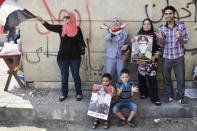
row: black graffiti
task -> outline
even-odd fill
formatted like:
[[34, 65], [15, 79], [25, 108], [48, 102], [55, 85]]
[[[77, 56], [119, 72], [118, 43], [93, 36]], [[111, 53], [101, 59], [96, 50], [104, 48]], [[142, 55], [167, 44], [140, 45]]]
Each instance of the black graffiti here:
[[193, 4], [195, 8], [194, 13], [195, 13], [195, 17], [194, 21], [197, 22], [197, 0], [193, 0], [193, 2], [191, 2], [187, 3], [187, 8], [189, 8], [189, 6]]
[[57, 56], [57, 54], [55, 54], [49, 53], [49, 45], [48, 34], [46, 37], [47, 44], [46, 42], [47, 48], [45, 53], [44, 51], [44, 56], [45, 54], [47, 58], [50, 56]]
[[28, 54], [26, 54], [26, 58], [27, 62], [31, 63], [32, 64], [39, 63], [40, 61], [40, 57], [39, 53], [42, 52], [42, 47], [38, 47], [40, 48], [36, 49], [36, 54], [38, 58], [37, 60], [33, 61], [28, 58]]
[[[154, 23], [158, 23], [162, 20], [164, 15], [163, 10], [161, 10], [162, 14], [160, 19], [155, 21], [153, 19], [152, 22]], [[145, 5], [145, 10], [147, 18], [151, 19], [148, 13], [148, 4]], [[155, 7], [154, 5], [153, 7]]]
[[[92, 61], [91, 57], [90, 48], [89, 46], [90, 42], [88, 38], [86, 39], [87, 45], [87, 49], [88, 55], [84, 55], [82, 58], [82, 63], [84, 66], [84, 70], [88, 70], [89, 69], [93, 71], [102, 71], [104, 68], [104, 66], [101, 67], [97, 69], [98, 68], [93, 67], [91, 61]], [[50, 56], [57, 56], [57, 54], [53, 53], [49, 53], [49, 42], [48, 37], [47, 35], [46, 40], [47, 44], [46, 42], [47, 48], [45, 53], [44, 51], [44, 56], [45, 54], [47, 58]], [[40, 60], [40, 59], [39, 55], [37, 51], [38, 50], [37, 48], [36, 52], [39, 59], [38, 59], [39, 61], [34, 61], [36, 62], [30, 61], [30, 60], [26, 58], [30, 63], [38, 63]]]
[[104, 68], [104, 66], [100, 67], [102, 68], [97, 69], [92, 66], [91, 62], [90, 49], [89, 44], [90, 42], [88, 38], [86, 39], [87, 45], [88, 55], [89, 67], [91, 70], [96, 71], [102, 71]]
[[[197, 21], [196, 18], [197, 20], [196, 16], [197, 18], [196, 12], [197, 14], [197, 0], [193, 0], [193, 2], [191, 2], [187, 3], [186, 7], [182, 7], [181, 10], [187, 13], [185, 16], [181, 16], [179, 15], [180, 13], [176, 10], [177, 17], [175, 18], [178, 20], [179, 20], [191, 17], [192, 14], [190, 10], [189, 11], [189, 6], [193, 4], [194, 4], [195, 8], [195, 17], [194, 22], [196, 22]], [[153, 23], [157, 23], [161, 22], [164, 16], [164, 12], [163, 8], [165, 8], [164, 6], [161, 10], [161, 17], [157, 20], [153, 20], [152, 19]], [[145, 11], [147, 18], [150, 18], [151, 19], [149, 15], [148, 10], [149, 5], [147, 3], [145, 6]], [[169, 0], [165, 0], [166, 2], [166, 6], [169, 6]], [[156, 7], [156, 4], [153, 4], [153, 8]]]

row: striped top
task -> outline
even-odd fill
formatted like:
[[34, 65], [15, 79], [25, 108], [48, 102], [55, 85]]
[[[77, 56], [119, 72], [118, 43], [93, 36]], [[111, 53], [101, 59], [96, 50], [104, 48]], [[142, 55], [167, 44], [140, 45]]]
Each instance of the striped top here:
[[185, 24], [182, 22], [175, 22], [175, 24], [173, 28], [169, 28], [167, 24], [166, 22], [166, 24], [162, 24], [159, 28], [159, 29], [163, 36], [164, 40], [163, 54], [163, 58], [172, 59], [174, 59], [184, 56], [184, 45], [179, 42], [176, 37], [176, 32], [179, 31], [183, 39], [183, 43], [186, 44], [188, 43], [189, 39]]
[[132, 89], [132, 85], [133, 85], [131, 81], [129, 79], [128, 83], [124, 84], [123, 82], [118, 82], [116, 85], [116, 86], [118, 89], [122, 88], [122, 91], [118, 98], [118, 100], [123, 101], [130, 101], [131, 99], [129, 98], [133, 97], [131, 95]]

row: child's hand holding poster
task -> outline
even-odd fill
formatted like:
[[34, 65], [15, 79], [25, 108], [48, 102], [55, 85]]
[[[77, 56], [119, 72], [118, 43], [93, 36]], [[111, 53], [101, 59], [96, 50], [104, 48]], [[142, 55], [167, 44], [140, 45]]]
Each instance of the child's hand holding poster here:
[[92, 90], [92, 94], [90, 102], [88, 109], [88, 111], [87, 115], [98, 118], [102, 119], [107, 120], [109, 112], [112, 96], [113, 89], [112, 86], [106, 87], [102, 85], [94, 84]]

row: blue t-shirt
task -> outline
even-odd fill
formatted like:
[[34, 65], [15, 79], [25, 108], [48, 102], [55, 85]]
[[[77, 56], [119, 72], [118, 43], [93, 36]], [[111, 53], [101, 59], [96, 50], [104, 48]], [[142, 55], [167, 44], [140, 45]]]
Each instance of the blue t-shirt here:
[[126, 83], [126, 84], [122, 82], [118, 82], [116, 85], [117, 89], [123, 88], [122, 89], [122, 93], [119, 95], [118, 100], [125, 101], [130, 101], [131, 99], [130, 100], [131, 96], [132, 83], [129, 79], [128, 83]]

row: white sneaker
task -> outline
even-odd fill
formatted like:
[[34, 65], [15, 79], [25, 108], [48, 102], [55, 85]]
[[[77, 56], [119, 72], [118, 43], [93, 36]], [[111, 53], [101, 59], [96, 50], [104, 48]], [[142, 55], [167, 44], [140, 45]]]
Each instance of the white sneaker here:
[[169, 100], [169, 102], [173, 102], [174, 100], [174, 99], [170, 97]]
[[181, 105], [185, 105], [188, 104], [186, 101], [182, 100], [178, 100], [177, 103]]

